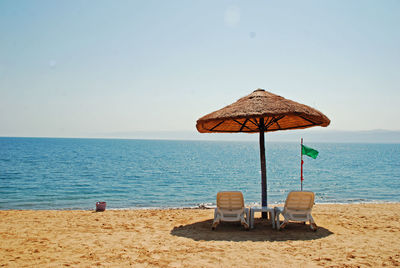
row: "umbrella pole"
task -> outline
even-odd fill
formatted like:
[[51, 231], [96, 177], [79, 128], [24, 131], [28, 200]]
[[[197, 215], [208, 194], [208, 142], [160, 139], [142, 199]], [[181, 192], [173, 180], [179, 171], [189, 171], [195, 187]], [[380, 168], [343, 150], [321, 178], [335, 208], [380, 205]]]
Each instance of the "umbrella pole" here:
[[303, 149], [303, 138], [301, 138], [301, 191], [303, 191], [303, 166], [304, 162], [303, 159], [303, 155], [302, 151], [303, 153], [302, 147]]
[[[261, 171], [261, 194], [262, 206], [265, 207], [267, 206], [267, 191], [266, 170], [266, 164], [265, 149], [264, 128], [264, 118], [260, 118], [260, 135], [259, 139], [260, 149]], [[268, 219], [268, 213], [266, 212], [262, 212], [262, 218], [266, 219], [267, 217]]]

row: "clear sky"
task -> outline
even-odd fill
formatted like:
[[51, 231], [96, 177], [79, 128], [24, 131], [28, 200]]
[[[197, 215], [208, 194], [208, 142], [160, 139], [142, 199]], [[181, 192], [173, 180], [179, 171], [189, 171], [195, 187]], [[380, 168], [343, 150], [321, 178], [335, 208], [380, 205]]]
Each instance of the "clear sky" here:
[[143, 131], [195, 131], [195, 123], [198, 118], [233, 102], [260, 87], [282, 96], [317, 108], [331, 119], [329, 129], [350, 131], [377, 129], [400, 130], [400, 0], [366, 1], [319, 1], [133, 1], [60, 1], [0, 0], [0, 136], [94, 137], [116, 133]]

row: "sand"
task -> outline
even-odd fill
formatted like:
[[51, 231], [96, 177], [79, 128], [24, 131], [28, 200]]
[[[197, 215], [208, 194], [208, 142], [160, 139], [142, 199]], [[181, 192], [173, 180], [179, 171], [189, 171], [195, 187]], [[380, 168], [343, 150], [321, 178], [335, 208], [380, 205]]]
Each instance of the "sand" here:
[[62, 266], [83, 267], [105, 266], [110, 267], [298, 267], [392, 267], [400, 265], [400, 203], [383, 204], [315, 205], [312, 213], [319, 228], [317, 232], [312, 232], [307, 225], [292, 223], [283, 231], [272, 230], [269, 222], [259, 219], [260, 213], [256, 213], [255, 229], [246, 232], [236, 223], [221, 224], [215, 232], [210, 229], [214, 210], [207, 209], [129, 210], [108, 210], [104, 212], [82, 211], [0, 211], [0, 266], [11, 267], [58, 267]]

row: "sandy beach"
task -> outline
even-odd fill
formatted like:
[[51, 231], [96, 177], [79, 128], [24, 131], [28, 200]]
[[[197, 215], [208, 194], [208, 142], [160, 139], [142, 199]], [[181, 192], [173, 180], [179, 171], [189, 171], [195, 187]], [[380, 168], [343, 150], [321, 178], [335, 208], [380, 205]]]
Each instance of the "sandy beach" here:
[[54, 266], [91, 267], [95, 266], [132, 267], [280, 267], [288, 266], [295, 267], [391, 267], [400, 265], [400, 203], [378, 204], [315, 205], [312, 213], [319, 228], [317, 232], [310, 231], [308, 227], [301, 224], [291, 223], [282, 231], [272, 230], [269, 222], [259, 219], [260, 213], [256, 214], [255, 229], [245, 232], [238, 224], [221, 224], [215, 232], [210, 228], [214, 210], [208, 209], [129, 210], [108, 210], [104, 212], [84, 211], [0, 211], [0, 266], [9, 267], [39, 267]]

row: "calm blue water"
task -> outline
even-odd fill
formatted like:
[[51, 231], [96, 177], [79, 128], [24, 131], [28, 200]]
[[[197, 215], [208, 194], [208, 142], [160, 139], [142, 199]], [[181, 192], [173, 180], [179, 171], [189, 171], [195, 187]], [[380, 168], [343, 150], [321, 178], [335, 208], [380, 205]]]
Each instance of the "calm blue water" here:
[[[178, 207], [190, 207], [206, 203], [214, 204], [217, 191], [230, 190], [239, 190], [243, 192], [247, 204], [259, 203], [261, 195], [259, 149], [256, 135], [254, 142], [171, 141], [145, 140], [57, 139], [35, 138], [0, 138], [0, 209], [94, 209], [96, 201], [107, 201], [107, 208]], [[345, 144], [305, 143], [321, 152], [316, 160], [304, 156], [304, 189], [314, 191], [316, 195], [316, 202], [337, 202], [341, 203], [362, 202], [384, 202], [389, 201], [400, 202], [400, 144]], [[300, 190], [300, 145], [293, 143], [274, 143], [266, 142], [267, 162], [268, 204], [284, 201], [289, 190]]]

